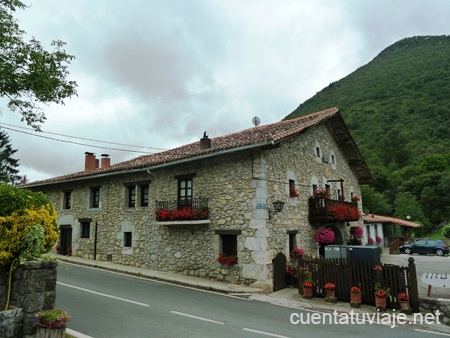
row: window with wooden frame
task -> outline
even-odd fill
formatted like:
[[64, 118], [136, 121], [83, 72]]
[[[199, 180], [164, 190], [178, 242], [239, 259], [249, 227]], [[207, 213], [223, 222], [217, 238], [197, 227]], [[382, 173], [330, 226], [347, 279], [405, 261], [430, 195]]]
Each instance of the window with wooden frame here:
[[134, 186], [128, 186], [126, 187], [127, 195], [127, 206], [130, 207], [135, 207], [136, 205], [136, 186], [132, 185]]
[[149, 184], [139, 185], [140, 191], [140, 205], [141, 207], [145, 207], [149, 205]]
[[191, 177], [183, 177], [185, 178], [180, 177], [179, 179], [178, 177], [178, 208], [181, 209], [192, 206], [193, 192], [193, 178]]
[[72, 191], [64, 191], [63, 194], [63, 209], [67, 210], [71, 209], [72, 199]]
[[99, 208], [100, 206], [100, 187], [91, 187], [90, 190], [90, 208]]

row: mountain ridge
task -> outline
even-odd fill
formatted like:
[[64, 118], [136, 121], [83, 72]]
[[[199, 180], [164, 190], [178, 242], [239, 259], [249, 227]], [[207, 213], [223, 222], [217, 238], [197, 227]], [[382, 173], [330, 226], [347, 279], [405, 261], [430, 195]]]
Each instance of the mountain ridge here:
[[[394, 204], [398, 193], [411, 193], [423, 210], [423, 189], [412, 189], [409, 185], [412, 178], [405, 174], [405, 169], [415, 178], [430, 174], [430, 170], [423, 170], [424, 163], [437, 156], [446, 162], [446, 167], [438, 172], [441, 174], [436, 186], [449, 175], [450, 157], [450, 64], [450, 35], [439, 36], [417, 36], [403, 39], [382, 50], [374, 59], [338, 81], [334, 82], [301, 104], [283, 119], [293, 118], [332, 107], [338, 107], [363, 156], [375, 178], [374, 190], [382, 193], [391, 207], [391, 214], [400, 214]], [[450, 218], [450, 207], [440, 206], [440, 217], [433, 216], [433, 210], [424, 210], [425, 216], [423, 222], [438, 223]]]

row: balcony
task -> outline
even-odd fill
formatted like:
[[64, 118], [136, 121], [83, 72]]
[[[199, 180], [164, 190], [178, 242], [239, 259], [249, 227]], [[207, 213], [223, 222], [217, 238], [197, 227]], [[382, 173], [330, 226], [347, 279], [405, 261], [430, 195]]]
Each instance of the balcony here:
[[183, 225], [192, 225], [209, 224], [210, 222], [209, 218], [208, 199], [204, 198], [200, 198], [196, 199], [192, 199], [190, 204], [182, 203], [178, 200], [170, 201], [156, 201], [155, 216], [158, 223], [168, 225], [174, 224]]
[[358, 221], [361, 217], [358, 209], [358, 204], [355, 202], [349, 202], [334, 200], [327, 198], [309, 197], [309, 219], [310, 223], [319, 223], [342, 222]]

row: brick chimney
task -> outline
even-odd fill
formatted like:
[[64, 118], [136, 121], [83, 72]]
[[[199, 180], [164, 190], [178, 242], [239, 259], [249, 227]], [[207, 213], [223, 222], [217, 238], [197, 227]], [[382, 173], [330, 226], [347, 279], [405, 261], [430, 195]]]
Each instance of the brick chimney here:
[[101, 154], [101, 167], [102, 169], [106, 169], [110, 167], [110, 161], [109, 154]]
[[99, 160], [97, 160], [95, 155], [94, 153], [86, 152], [85, 153], [85, 171], [96, 170], [94, 169], [98, 168], [99, 162]]
[[207, 132], [205, 131], [202, 139], [200, 139], [200, 148], [202, 149], [206, 149], [211, 148], [211, 140], [208, 136]]

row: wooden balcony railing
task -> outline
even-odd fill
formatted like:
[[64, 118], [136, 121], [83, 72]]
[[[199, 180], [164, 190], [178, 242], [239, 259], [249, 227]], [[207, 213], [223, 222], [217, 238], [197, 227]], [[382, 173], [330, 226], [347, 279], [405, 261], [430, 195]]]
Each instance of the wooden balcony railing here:
[[341, 222], [358, 221], [361, 216], [358, 210], [358, 204], [355, 202], [349, 202], [334, 200], [325, 198], [321, 198], [309, 197], [309, 221], [312, 223]]

